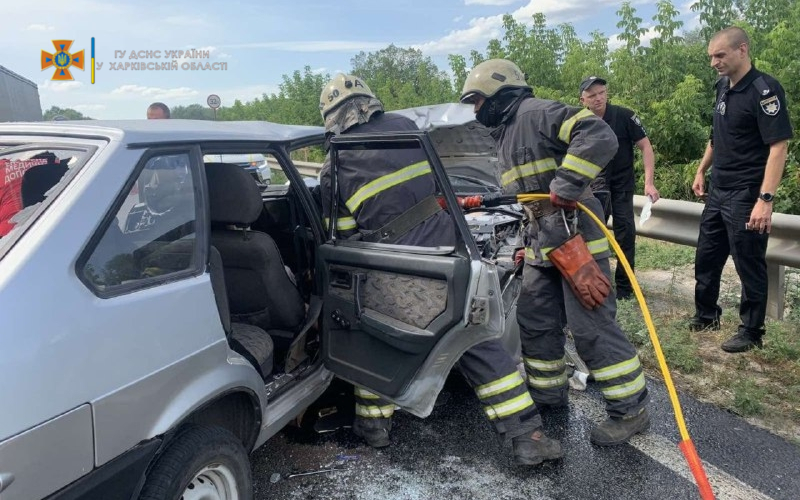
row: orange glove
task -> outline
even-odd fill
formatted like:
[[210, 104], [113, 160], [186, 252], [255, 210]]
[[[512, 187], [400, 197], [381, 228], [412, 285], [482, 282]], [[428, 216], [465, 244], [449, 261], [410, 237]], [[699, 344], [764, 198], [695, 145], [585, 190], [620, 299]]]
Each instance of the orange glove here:
[[550, 260], [561, 273], [569, 284], [575, 295], [584, 308], [591, 310], [600, 306], [608, 296], [612, 287], [609, 280], [602, 271], [590, 253], [584, 239], [579, 233], [568, 239], [561, 245], [547, 253]]
[[524, 262], [525, 258], [525, 250], [526, 249], [522, 248], [516, 251], [514, 255], [514, 262], [515, 266], [519, 266], [520, 264]]
[[551, 204], [557, 208], [568, 210], [575, 210], [577, 207], [577, 202], [574, 200], [570, 200], [563, 198], [559, 196], [554, 192], [550, 191], [549, 195]]

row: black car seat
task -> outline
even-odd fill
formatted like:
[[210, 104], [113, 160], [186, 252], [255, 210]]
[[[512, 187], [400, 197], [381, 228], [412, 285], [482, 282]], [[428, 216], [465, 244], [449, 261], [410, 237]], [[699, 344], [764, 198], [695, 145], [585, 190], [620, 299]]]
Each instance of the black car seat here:
[[206, 163], [205, 167], [209, 190], [212, 245], [218, 249], [221, 256], [232, 321], [256, 326], [268, 332], [277, 343], [286, 344], [275, 347], [288, 347], [292, 339], [302, 329], [306, 311], [304, 300], [287, 273], [275, 241], [267, 234], [250, 230], [249, 226], [257, 220], [263, 208], [263, 203], [258, 187], [250, 175], [238, 165], [220, 163]]
[[[252, 325], [232, 322], [226, 288], [221, 256], [217, 249], [211, 245], [208, 266], [213, 293], [223, 329], [229, 345], [233, 350], [240, 354], [254, 366], [265, 381], [272, 373], [274, 361], [274, 347], [270, 336], [262, 329]], [[167, 272], [183, 270], [191, 267], [191, 261], [194, 257], [196, 241], [192, 239], [185, 239], [169, 243], [153, 252], [144, 261], [145, 265], [161, 269]]]
[[222, 260], [218, 250], [212, 246], [210, 250], [209, 261], [209, 268], [212, 287], [223, 327], [229, 344], [232, 349], [243, 356], [254, 366], [265, 381], [271, 375], [274, 364], [274, 346], [270, 336], [262, 329], [252, 325], [231, 322], [230, 309], [225, 283]]

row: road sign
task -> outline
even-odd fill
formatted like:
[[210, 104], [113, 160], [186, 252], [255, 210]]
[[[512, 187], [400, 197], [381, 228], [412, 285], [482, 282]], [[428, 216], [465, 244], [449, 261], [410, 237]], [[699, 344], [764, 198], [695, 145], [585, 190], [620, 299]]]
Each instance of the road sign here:
[[215, 110], [220, 107], [221, 103], [221, 100], [219, 96], [215, 94], [210, 94], [207, 99], [207, 103], [209, 107]]

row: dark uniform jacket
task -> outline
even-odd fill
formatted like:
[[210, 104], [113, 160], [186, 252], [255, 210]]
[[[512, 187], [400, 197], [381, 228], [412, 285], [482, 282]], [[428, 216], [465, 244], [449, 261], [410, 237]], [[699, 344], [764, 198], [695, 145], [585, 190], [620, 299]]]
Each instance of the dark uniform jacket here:
[[[498, 143], [498, 155], [501, 186], [506, 194], [531, 193], [548, 193], [552, 190], [562, 198], [581, 201], [602, 219], [602, 207], [587, 187], [614, 155], [618, 147], [617, 140], [611, 128], [589, 110], [573, 107], [557, 102], [530, 97], [522, 100], [504, 123], [492, 133]], [[528, 231], [530, 245], [526, 250], [526, 262], [536, 265], [551, 265], [546, 253], [564, 242], [569, 237], [560, 211], [531, 221]], [[607, 258], [609, 254], [608, 242], [601, 230], [586, 214], [579, 213], [578, 228], [596, 259]]]
[[619, 146], [617, 153], [601, 172], [598, 177], [592, 184], [592, 188], [596, 191], [602, 189], [618, 192], [627, 191], [634, 191], [635, 187], [634, 156], [634, 145], [648, 136], [640, 120], [633, 110], [620, 106], [608, 104], [602, 118], [613, 130], [617, 138]]
[[[379, 229], [427, 197], [436, 195], [437, 189], [433, 174], [422, 149], [390, 149], [386, 150], [339, 151], [338, 181], [339, 189], [337, 232], [342, 237], [354, 236], [358, 231], [367, 232]], [[421, 246], [451, 246], [455, 244], [455, 231], [451, 216], [446, 212], [440, 211], [414, 228], [393, 243], [397, 244]], [[403, 116], [390, 113], [379, 113], [372, 116], [370, 121], [350, 128], [343, 134], [413, 131], [419, 130], [413, 121]], [[320, 175], [320, 183], [323, 212], [327, 224], [330, 220], [331, 194], [331, 174], [330, 155], [327, 156]]]
[[726, 189], [737, 189], [761, 186], [771, 144], [792, 138], [793, 134], [787, 108], [784, 90], [778, 81], [752, 67], [732, 89], [728, 77], [720, 78], [716, 84], [716, 101], [711, 138], [713, 150], [713, 167], [711, 171], [711, 186]]

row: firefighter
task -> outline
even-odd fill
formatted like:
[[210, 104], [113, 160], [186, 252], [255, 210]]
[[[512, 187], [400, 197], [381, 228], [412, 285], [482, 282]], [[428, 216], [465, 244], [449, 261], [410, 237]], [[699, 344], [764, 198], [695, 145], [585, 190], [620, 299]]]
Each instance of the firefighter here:
[[[352, 150], [339, 151], [337, 170], [338, 200], [337, 234], [344, 237], [355, 237], [363, 240], [415, 246], [453, 246], [456, 242], [455, 231], [450, 214], [443, 210], [436, 197], [437, 187], [423, 150], [403, 149], [388, 154], [384, 151]], [[467, 380], [474, 389], [487, 417], [494, 425], [501, 439], [512, 444], [515, 462], [521, 465], [536, 465], [546, 460], [555, 460], [562, 456], [560, 442], [543, 434], [540, 415], [512, 358], [504, 349], [499, 340], [482, 343], [468, 350], [460, 359], [458, 365]], [[383, 106], [362, 79], [354, 75], [337, 74], [323, 89], [320, 99], [320, 109], [328, 136], [339, 134], [414, 131], [419, 129], [412, 120], [393, 113], [384, 113]], [[388, 446], [394, 405], [363, 388], [355, 387], [356, 413], [352, 431], [374, 447]], [[323, 215], [330, 222], [331, 196], [331, 162], [328, 154], [320, 176]]]
[[465, 80], [460, 102], [473, 105], [477, 120], [491, 129], [496, 141], [502, 188], [505, 194], [545, 193], [550, 199], [524, 204], [529, 220], [522, 290], [518, 302], [518, 314], [524, 363], [531, 394], [539, 406], [564, 407], [568, 404], [563, 328], [564, 317], [572, 330], [578, 353], [591, 370], [604, 396], [609, 418], [591, 430], [591, 441], [598, 445], [618, 445], [650, 426], [646, 408], [649, 398], [641, 365], [635, 349], [615, 321], [616, 306], [609, 279], [609, 244], [599, 227], [585, 214], [575, 210], [578, 200], [603, 220], [602, 207], [589, 188], [590, 183], [617, 151], [618, 146], [613, 130], [591, 111], [535, 97], [522, 72], [514, 63], [503, 59], [490, 59], [474, 67]]

